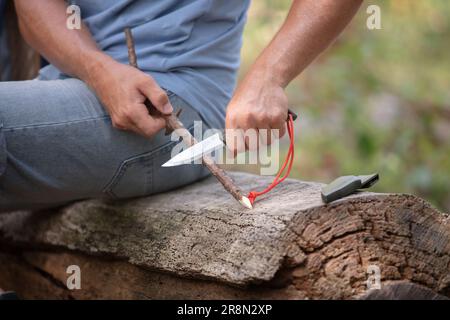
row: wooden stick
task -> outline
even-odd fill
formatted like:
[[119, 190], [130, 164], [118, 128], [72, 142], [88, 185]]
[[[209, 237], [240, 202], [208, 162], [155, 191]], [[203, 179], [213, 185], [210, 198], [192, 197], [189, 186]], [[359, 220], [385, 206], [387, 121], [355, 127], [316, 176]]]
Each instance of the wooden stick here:
[[126, 40], [128, 51], [129, 64], [134, 67], [138, 69], [137, 60], [137, 58], [135, 50], [134, 40], [132, 36], [131, 29], [129, 28], [125, 28], [124, 33], [125, 31]]
[[[227, 174], [225, 171], [216, 164], [213, 158], [208, 155], [203, 155], [202, 162], [232, 196], [240, 203], [247, 208], [251, 209], [252, 205], [249, 199], [243, 195], [241, 190]], [[181, 137], [184, 143], [189, 147], [190, 147], [197, 143], [196, 139], [192, 135], [184, 126], [175, 114], [168, 115], [158, 114], [166, 119], [166, 127], [172, 131], [176, 131], [176, 134]], [[126, 27], [125, 33], [128, 50], [129, 64], [138, 69], [133, 37], [130, 29]], [[149, 109], [154, 109], [149, 100], [146, 104]]]

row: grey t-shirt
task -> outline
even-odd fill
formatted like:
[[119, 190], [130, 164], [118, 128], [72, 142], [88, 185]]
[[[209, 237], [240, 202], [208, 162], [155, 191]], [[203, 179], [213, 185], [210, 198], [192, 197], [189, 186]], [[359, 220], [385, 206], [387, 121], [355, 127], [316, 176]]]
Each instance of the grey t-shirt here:
[[[77, 0], [70, 2], [79, 6], [83, 20], [101, 49], [116, 60], [123, 63], [128, 63], [126, 42], [123, 31], [125, 27], [132, 27], [139, 67], [153, 76], [160, 86], [173, 92], [185, 100], [195, 108], [209, 125], [215, 128], [223, 127], [226, 107], [234, 90], [240, 59], [240, 51], [242, 43], [242, 35], [250, 0]], [[40, 75], [43, 79], [65, 78], [55, 67], [50, 65], [42, 69]]]

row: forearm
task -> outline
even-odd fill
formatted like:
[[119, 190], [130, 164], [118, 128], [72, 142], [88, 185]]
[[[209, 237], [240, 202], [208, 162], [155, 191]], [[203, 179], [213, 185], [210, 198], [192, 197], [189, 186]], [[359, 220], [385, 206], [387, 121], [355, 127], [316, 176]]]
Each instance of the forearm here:
[[363, 0], [295, 0], [283, 25], [271, 42], [254, 63], [244, 79], [237, 88], [227, 108], [226, 125], [227, 129], [227, 146], [237, 153], [249, 147], [245, 141], [235, 142], [234, 135], [234, 129], [244, 130], [253, 129], [271, 129], [267, 141], [270, 141], [269, 136], [282, 137], [286, 129], [286, 119], [288, 112], [288, 99], [283, 89], [312, 62], [319, 54], [329, 46], [354, 16]]
[[288, 85], [290, 81], [298, 75], [323, 51], [330, 45], [346, 26], [355, 14], [363, 0], [294, 0], [293, 4], [286, 20], [281, 28], [274, 38], [258, 58], [249, 73], [249, 77], [263, 77], [271, 81], [284, 88]]
[[82, 25], [81, 30], [71, 30], [66, 27], [66, 11], [67, 5], [65, 1], [61, 0], [42, 0], [38, 1], [20, 0], [15, 0], [16, 10], [18, 15], [20, 28], [23, 35], [27, 42], [50, 62], [61, 70], [69, 75], [79, 78], [89, 83], [90, 78], [96, 69], [102, 68], [103, 64], [111, 60], [111, 58], [99, 50], [88, 29], [85, 25]]
[[113, 126], [123, 130], [130, 130], [147, 137], [151, 137], [165, 125], [164, 118], [150, 116], [145, 105], [146, 98], [150, 100], [156, 109], [165, 114], [170, 114], [173, 110], [166, 94], [159, 86], [152, 77], [130, 66], [117, 62], [97, 48], [97, 46], [87, 27], [83, 24], [80, 30], [71, 30], [66, 27], [66, 2], [62, 0], [41, 0], [37, 1], [23, 0], [15, 0], [21, 31], [28, 43], [54, 65], [69, 75], [81, 79], [93, 89], [111, 117]]

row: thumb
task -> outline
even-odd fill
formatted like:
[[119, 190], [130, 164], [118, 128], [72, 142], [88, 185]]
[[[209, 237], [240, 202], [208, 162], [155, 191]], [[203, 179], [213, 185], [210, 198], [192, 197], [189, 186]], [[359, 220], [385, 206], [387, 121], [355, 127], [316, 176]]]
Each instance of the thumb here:
[[173, 108], [166, 93], [151, 77], [147, 77], [147, 79], [140, 84], [139, 89], [151, 102], [154, 107], [164, 115], [168, 115], [173, 112]]

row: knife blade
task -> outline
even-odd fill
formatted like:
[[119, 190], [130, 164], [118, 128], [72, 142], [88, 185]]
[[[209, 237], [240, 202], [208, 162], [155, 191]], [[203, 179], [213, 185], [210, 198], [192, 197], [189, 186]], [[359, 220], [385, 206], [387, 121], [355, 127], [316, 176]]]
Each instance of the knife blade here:
[[203, 155], [211, 153], [216, 150], [223, 147], [224, 144], [218, 133], [211, 136], [196, 144], [191, 147], [186, 149], [178, 154], [162, 165], [162, 167], [171, 167], [186, 164], [190, 164], [196, 160], [201, 159]]

